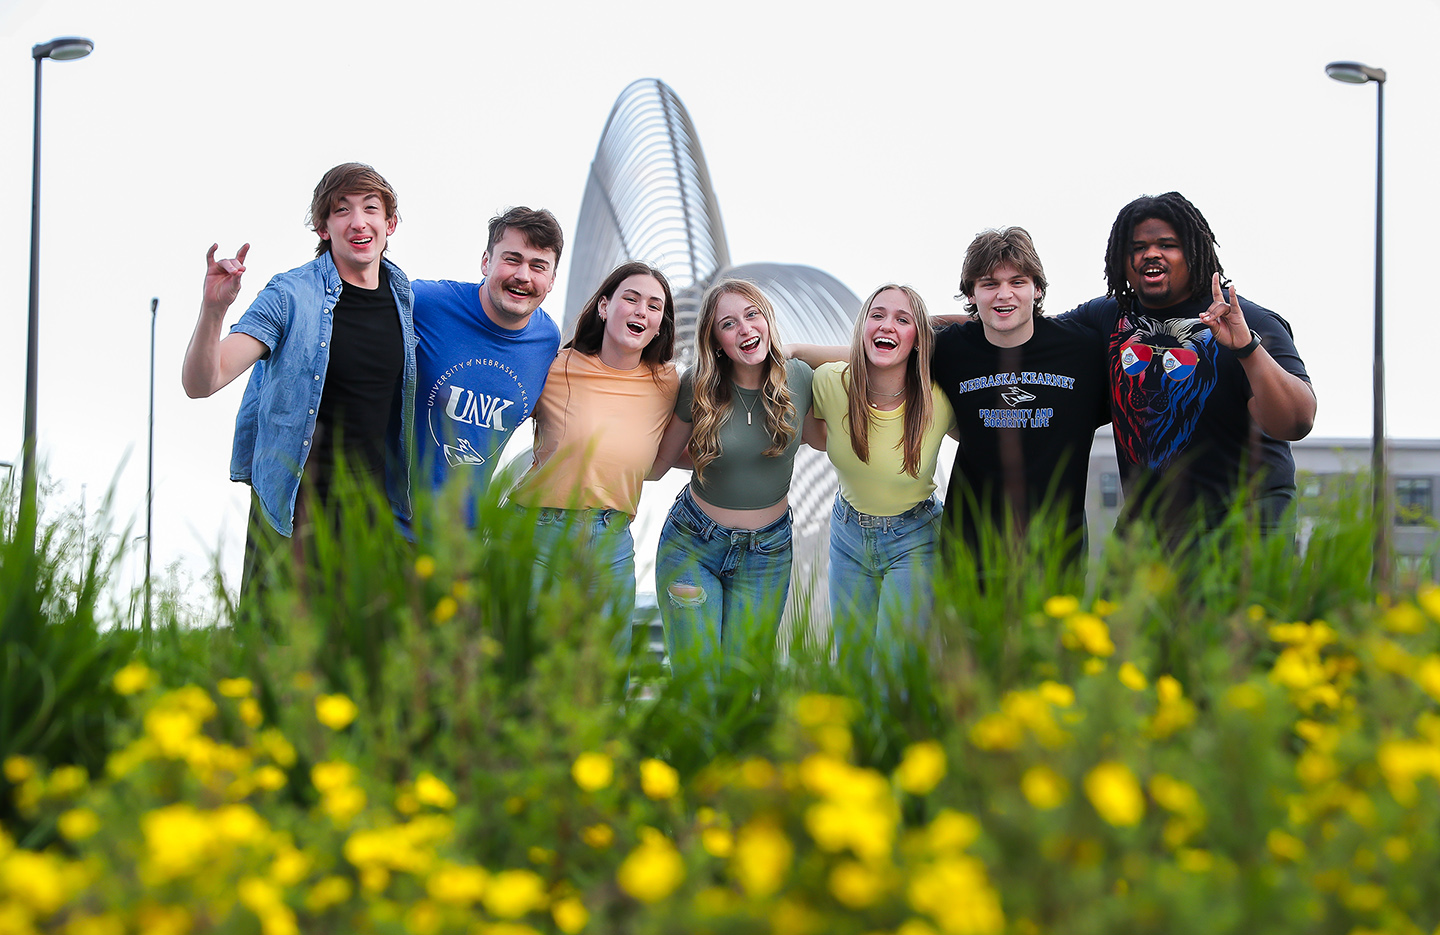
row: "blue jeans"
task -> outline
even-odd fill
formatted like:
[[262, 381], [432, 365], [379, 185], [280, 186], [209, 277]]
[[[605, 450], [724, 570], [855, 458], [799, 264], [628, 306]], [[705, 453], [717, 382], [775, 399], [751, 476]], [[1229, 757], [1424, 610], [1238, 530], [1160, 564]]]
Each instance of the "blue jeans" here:
[[828, 581], [831, 610], [837, 646], [851, 640], [890, 658], [899, 658], [894, 650], [925, 630], [934, 606], [933, 573], [937, 550], [940, 506], [933, 496], [899, 516], [875, 516], [858, 512], [837, 493], [831, 519]]
[[630, 622], [634, 611], [636, 586], [633, 538], [630, 529], [630, 516], [622, 511], [611, 509], [576, 510], [544, 507], [532, 510], [521, 507], [522, 512], [535, 517], [536, 565], [541, 572], [534, 579], [537, 595], [557, 573], [571, 575], [581, 568], [589, 572], [583, 582], [591, 596], [601, 603], [603, 613], [623, 623], [616, 639], [616, 652], [628, 655]]
[[762, 641], [771, 648], [787, 599], [791, 573], [792, 543], [791, 512], [757, 530], [736, 529], [716, 523], [697, 505], [687, 485], [676, 498], [660, 534], [656, 564], [658, 602], [672, 659], [683, 655], [717, 658], [721, 652], [732, 657], [740, 648]]

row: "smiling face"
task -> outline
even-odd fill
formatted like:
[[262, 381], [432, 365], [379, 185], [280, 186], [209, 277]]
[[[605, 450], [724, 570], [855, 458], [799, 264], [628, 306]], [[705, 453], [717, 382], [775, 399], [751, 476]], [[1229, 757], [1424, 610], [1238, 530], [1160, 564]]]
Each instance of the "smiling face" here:
[[622, 280], [611, 297], [600, 297], [598, 304], [599, 313], [604, 323], [602, 342], [602, 356], [632, 359], [638, 364], [642, 352], [658, 334], [663, 320], [666, 301], [664, 289], [655, 277], [645, 274], [634, 274]]
[[909, 356], [914, 351], [917, 335], [916, 316], [908, 296], [899, 289], [888, 289], [875, 296], [867, 310], [862, 332], [867, 363], [872, 369], [881, 370], [905, 367]]
[[770, 352], [770, 337], [769, 324], [763, 312], [745, 296], [735, 292], [726, 292], [718, 299], [713, 329], [714, 338], [720, 349], [739, 368], [759, 368], [766, 361]]
[[1034, 307], [1041, 294], [1031, 277], [1022, 273], [1013, 265], [1001, 264], [976, 280], [973, 295], [967, 297], [975, 307], [988, 341], [996, 347], [1013, 347], [1025, 343], [1034, 333]]
[[530, 244], [522, 231], [507, 229], [482, 259], [482, 272], [486, 278], [480, 294], [482, 306], [490, 319], [497, 325], [508, 330], [517, 330], [524, 327], [554, 285], [556, 260], [555, 251], [549, 248], [539, 249]]
[[343, 279], [352, 283], [360, 281], [379, 261], [384, 251], [388, 236], [394, 232], [399, 218], [395, 216], [386, 217], [384, 200], [378, 192], [341, 194], [337, 196], [318, 234], [321, 239], [330, 243], [332, 258]]
[[1127, 278], [1144, 306], [1155, 309], [1168, 308], [1190, 298], [1189, 268], [1179, 236], [1170, 224], [1158, 218], [1148, 218], [1137, 223], [1132, 232]]

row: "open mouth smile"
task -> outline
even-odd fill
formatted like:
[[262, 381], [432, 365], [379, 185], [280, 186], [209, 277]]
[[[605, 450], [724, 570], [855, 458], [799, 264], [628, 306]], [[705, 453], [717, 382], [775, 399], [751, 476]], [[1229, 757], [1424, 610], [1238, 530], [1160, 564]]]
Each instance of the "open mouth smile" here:
[[738, 346], [743, 353], [750, 353], [759, 347], [761, 338], [757, 335], [740, 343]]
[[892, 350], [898, 347], [898, 342], [890, 338], [881, 336], [874, 339], [872, 343], [876, 348], [886, 350]]
[[639, 336], [644, 334], [646, 331], [645, 325], [637, 321], [631, 321], [626, 323], [626, 326], [632, 334]]

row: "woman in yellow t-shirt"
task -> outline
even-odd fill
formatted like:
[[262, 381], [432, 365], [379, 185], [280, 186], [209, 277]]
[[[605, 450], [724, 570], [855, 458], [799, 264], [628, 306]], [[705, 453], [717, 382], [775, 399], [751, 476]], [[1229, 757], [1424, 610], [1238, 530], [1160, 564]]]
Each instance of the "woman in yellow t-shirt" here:
[[607, 609], [627, 630], [635, 600], [634, 544], [630, 529], [646, 476], [650, 473], [678, 390], [679, 379], [672, 359], [675, 333], [673, 293], [663, 273], [647, 264], [632, 261], [615, 269], [583, 307], [571, 338], [557, 355], [533, 414], [535, 429], [532, 465], [509, 496], [512, 502], [537, 514], [538, 566], [549, 571], [563, 545], [587, 552], [593, 560], [592, 592], [602, 597]]
[[936, 462], [942, 439], [955, 423], [947, 398], [929, 379], [933, 333], [925, 305], [918, 293], [908, 286], [885, 284], [863, 303], [853, 334], [848, 362], [825, 363], [814, 372], [812, 420], [823, 422], [827, 451], [841, 482], [832, 513], [829, 561], [829, 596], [837, 643], [878, 647], [884, 655], [926, 624], [934, 604], [932, 578], [937, 548], [940, 507], [934, 495]]

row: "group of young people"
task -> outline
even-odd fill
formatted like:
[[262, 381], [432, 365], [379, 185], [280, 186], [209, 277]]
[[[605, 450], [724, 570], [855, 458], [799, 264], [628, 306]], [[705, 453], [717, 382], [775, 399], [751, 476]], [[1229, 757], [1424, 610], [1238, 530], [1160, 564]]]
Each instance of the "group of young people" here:
[[[693, 368], [676, 372], [674, 296], [664, 273], [642, 262], [625, 262], [607, 276], [584, 306], [567, 341], [540, 306], [554, 283], [564, 235], [550, 211], [513, 208], [491, 220], [479, 282], [409, 280], [383, 253], [400, 217], [393, 189], [369, 166], [334, 167], [314, 190], [309, 221], [319, 237], [315, 261], [275, 277], [222, 338], [223, 318], [239, 292], [248, 244], [227, 260], [208, 252], [203, 304], [182, 372], [188, 394], [207, 397], [253, 367], [237, 418], [231, 476], [253, 488], [244, 591], [268, 554], [298, 545], [312, 516], [326, 511], [337, 461], [387, 491], [396, 518], [411, 524], [410, 474], [466, 488], [466, 521], [475, 524], [474, 499], [490, 485], [500, 449], [525, 417], [535, 424], [533, 460], [508, 497], [534, 519], [541, 577], [562, 548], [589, 551], [594, 597], [627, 622], [635, 599], [634, 519], [644, 483], [678, 467], [692, 472], [665, 520], [655, 562], [659, 605], [672, 653], [709, 656], [774, 635], [789, 589], [792, 546], [788, 490], [799, 445], [826, 450], [840, 480], [831, 518], [828, 592], [842, 648], [897, 643], [931, 614], [936, 557], [944, 542], [979, 553], [985, 537], [1022, 529], [1039, 510], [1061, 517], [1074, 556], [1081, 554], [1089, 449], [1097, 426], [1113, 423], [1128, 503], [1165, 522], [1182, 517], [1215, 523], [1243, 493], [1274, 524], [1295, 490], [1288, 441], [1305, 436], [1314, 420], [1315, 398], [1285, 320], [1240, 298], [1224, 276], [1206, 219], [1178, 192], [1135, 200], [1115, 220], [1106, 252], [1107, 295], [1057, 317], [1042, 312], [1047, 279], [1031, 237], [1020, 227], [983, 231], [965, 252], [960, 285], [966, 315], [932, 317], [914, 288], [887, 282], [860, 304], [849, 349], [782, 344], [772, 303], [754, 283], [727, 279], [711, 286], [701, 302]], [[935, 497], [937, 460], [946, 434], [959, 442], [943, 507]]]

